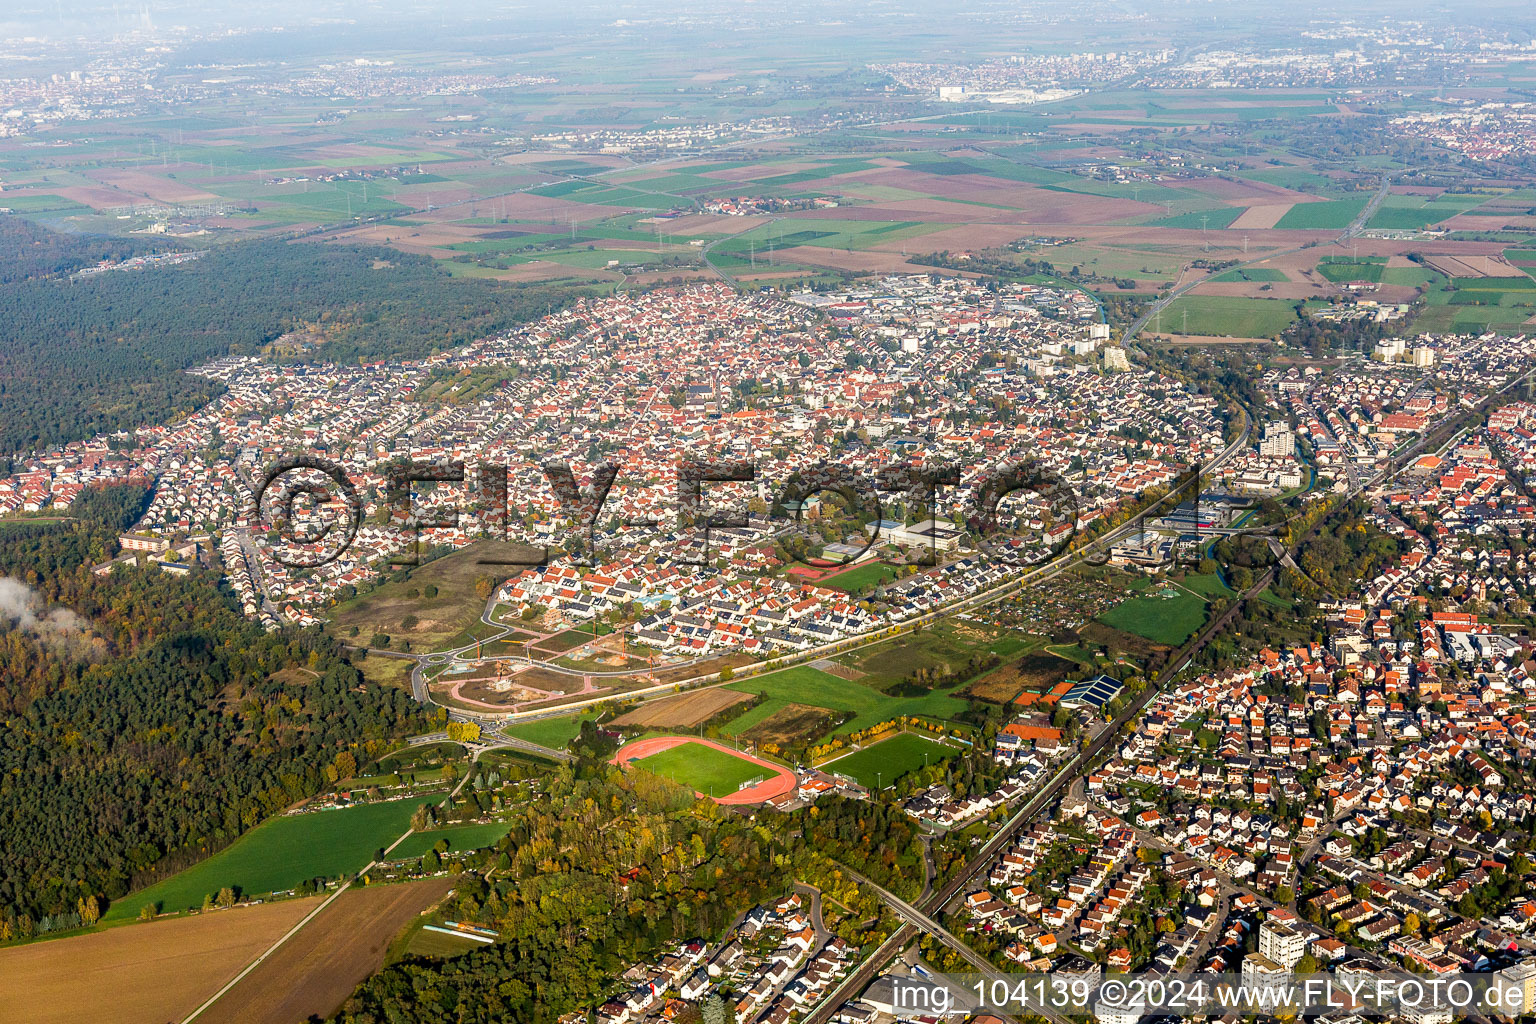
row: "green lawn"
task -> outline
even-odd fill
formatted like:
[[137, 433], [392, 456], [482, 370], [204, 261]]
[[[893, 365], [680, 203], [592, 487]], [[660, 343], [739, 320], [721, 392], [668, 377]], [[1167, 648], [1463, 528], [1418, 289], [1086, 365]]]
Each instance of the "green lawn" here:
[[684, 743], [633, 762], [640, 767], [710, 796], [726, 796], [736, 792], [748, 781], [768, 773], [762, 766], [700, 743]]
[[162, 911], [173, 912], [201, 906], [204, 896], [231, 885], [247, 896], [289, 890], [309, 878], [341, 876], [362, 869], [380, 847], [386, 847], [406, 832], [416, 807], [438, 798], [423, 797], [271, 819], [258, 827], [226, 849], [165, 880], [113, 903], [105, 916], [106, 920], [133, 919], [147, 903], [160, 903]]
[[896, 567], [874, 560], [821, 580], [817, 585], [848, 592], [883, 583], [895, 578], [898, 571]]
[[798, 666], [775, 673], [731, 684], [731, 688], [746, 693], [767, 692], [769, 700], [728, 723], [722, 731], [729, 735], [736, 735], [789, 703], [854, 712], [854, 717], [834, 731], [840, 734], [859, 730], [900, 715], [912, 715], [947, 721], [966, 709], [966, 701], [938, 690], [919, 697], [897, 697], [889, 696], [859, 682], [849, 681], [808, 666]]
[[1161, 313], [1160, 322], [1155, 318], [1149, 326], [1154, 332], [1253, 338], [1271, 337], [1285, 330], [1296, 318], [1294, 303], [1287, 300], [1195, 295], [1187, 295], [1178, 299]]
[[512, 737], [555, 749], [563, 749], [579, 735], [582, 723], [599, 717], [597, 710], [582, 713], [538, 720], [508, 726], [502, 731]]
[[849, 776], [870, 789], [889, 786], [898, 778], [912, 771], [954, 756], [958, 753], [955, 748], [913, 733], [902, 733], [822, 765], [823, 770]]
[[434, 847], [438, 841], [447, 839], [449, 852], [460, 852], [476, 850], [491, 846], [510, 831], [510, 823], [494, 822], [487, 824], [480, 824], [414, 833], [391, 852], [391, 858], [418, 858]]
[[1175, 646], [1182, 644], [1203, 625], [1206, 617], [1206, 600], [1168, 583], [1145, 595], [1127, 599], [1099, 617], [1099, 621], [1114, 628], [1160, 643]]

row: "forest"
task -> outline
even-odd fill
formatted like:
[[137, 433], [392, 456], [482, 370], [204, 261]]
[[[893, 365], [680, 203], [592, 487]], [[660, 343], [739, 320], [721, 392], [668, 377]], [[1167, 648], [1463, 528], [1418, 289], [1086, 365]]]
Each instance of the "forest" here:
[[335, 1018], [345, 1024], [382, 1024], [392, 1021], [547, 1024], [568, 1010], [599, 1005], [623, 970], [676, 941], [696, 937], [713, 940], [737, 914], [789, 889], [783, 840], [750, 819], [725, 812], [665, 780], [644, 772], [627, 773], [597, 760], [585, 759], [550, 776], [545, 797], [532, 803], [489, 857], [496, 870], [488, 882], [470, 871], [459, 876], [449, 918], [493, 926], [502, 936], [498, 943], [443, 961], [411, 957], [366, 980]]
[[182, 248], [163, 239], [139, 238], [134, 239], [102, 235], [60, 234], [19, 217], [0, 217], [0, 285], [36, 278], [44, 278], [67, 274], [104, 261], [118, 261], [137, 255], [178, 250]]
[[[484, 279], [450, 277], [430, 259], [372, 247], [305, 244], [264, 240], [227, 244], [198, 261], [72, 280], [57, 276], [0, 274], [0, 321], [7, 325], [0, 343], [0, 452], [28, 451], [146, 424], [161, 423], [191, 411], [219, 392], [219, 384], [181, 371], [230, 353], [253, 355], [292, 329], [308, 327], [325, 339], [316, 357], [337, 361], [415, 358], [520, 324], [568, 302], [582, 290], [562, 285], [508, 285]], [[62, 268], [86, 258], [57, 237], [37, 239], [34, 229], [0, 231], [0, 267], [27, 258], [40, 269]], [[88, 239], [74, 243], [95, 258], [104, 251], [105, 243]]]
[[76, 523], [8, 524], [0, 550], [0, 578], [6, 597], [0, 635], [0, 849], [0, 942], [88, 920], [114, 899], [220, 849], [264, 818], [326, 787], [324, 767], [346, 750], [361, 760], [379, 755], [399, 736], [428, 730], [434, 722], [403, 690], [368, 688], [334, 643], [319, 633], [266, 634], [239, 614], [215, 573], [200, 570], [184, 577], [127, 565], [102, 578], [91, 575], [90, 565], [115, 552], [115, 531], [143, 505], [144, 488], [129, 486], [83, 494]]

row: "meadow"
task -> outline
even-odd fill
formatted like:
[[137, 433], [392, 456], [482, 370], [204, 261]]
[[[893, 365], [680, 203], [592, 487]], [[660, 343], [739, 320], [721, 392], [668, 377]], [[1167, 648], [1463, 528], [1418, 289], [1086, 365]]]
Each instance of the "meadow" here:
[[808, 666], [798, 666], [775, 673], [731, 684], [732, 688], [748, 693], [766, 693], [768, 698], [764, 703], [727, 723], [721, 730], [728, 735], [738, 735], [790, 703], [852, 713], [853, 717], [834, 731], [839, 734], [860, 730], [901, 715], [914, 715], [940, 720], [949, 720], [966, 709], [966, 701], [951, 694], [964, 685], [958, 682], [950, 691], [935, 690], [921, 697], [892, 697], [860, 682], [851, 681]]
[[274, 818], [260, 825], [227, 848], [169, 878], [114, 902], [103, 917], [108, 921], [133, 919], [145, 905], [157, 904], [163, 913], [198, 908], [206, 895], [215, 894], [223, 887], [235, 887], [244, 896], [286, 891], [309, 879], [339, 877], [364, 868], [379, 848], [387, 846], [407, 831], [414, 809], [434, 798], [424, 797]]
[[1296, 318], [1294, 303], [1285, 300], [1221, 296], [1185, 295], [1174, 301], [1150, 326], [1155, 333], [1178, 332], [1191, 335], [1226, 336], [1249, 338], [1266, 338], [1282, 333]]
[[1099, 621], [1116, 629], [1143, 637], [1154, 642], [1174, 646], [1181, 645], [1205, 624], [1209, 596], [1231, 596], [1231, 592], [1214, 576], [1190, 576], [1180, 585], [1170, 582], [1154, 588], [1146, 588], [1137, 596], [1129, 598], [1100, 616]]
[[491, 846], [510, 831], [510, 824], [503, 821], [412, 833], [389, 854], [392, 859], [403, 859], [421, 857], [440, 841], [447, 840], [450, 854], [476, 850]]

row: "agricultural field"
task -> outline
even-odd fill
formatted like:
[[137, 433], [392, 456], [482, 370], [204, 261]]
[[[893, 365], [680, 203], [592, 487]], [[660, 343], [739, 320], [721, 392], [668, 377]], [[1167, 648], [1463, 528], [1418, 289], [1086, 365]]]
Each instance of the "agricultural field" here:
[[1269, 338], [1281, 333], [1296, 320], [1293, 302], [1275, 299], [1198, 295], [1181, 295], [1149, 326], [1152, 331], [1159, 334], [1177, 333], [1200, 336], [1230, 336], [1236, 338]]
[[735, 705], [749, 700], [750, 696], [725, 688], [716, 687], [684, 693], [645, 703], [614, 719], [611, 724], [618, 727], [651, 728], [666, 730], [686, 730], [715, 717]]
[[131, 925], [0, 950], [0, 1020], [33, 1024], [73, 1024], [85, 1020], [110, 1021], [116, 1024], [162, 1024], [183, 1019], [239, 970], [321, 903], [319, 896]]
[[1445, 287], [1432, 288], [1424, 294], [1425, 307], [1414, 323], [1415, 333], [1462, 331], [1474, 333], [1490, 330], [1508, 334], [1529, 333], [1532, 328], [1525, 322], [1536, 315], [1536, 280], [1529, 277], [1459, 277], [1450, 282], [1450, 291]]
[[1212, 283], [1270, 283], [1285, 282], [1290, 280], [1284, 272], [1276, 268], [1258, 267], [1250, 267], [1231, 270], [1211, 278]]
[[1431, 197], [1419, 195], [1388, 195], [1367, 223], [1368, 229], [1407, 230], [1421, 230], [1479, 206], [1489, 198], [1485, 195], [1444, 193]]
[[395, 937], [443, 898], [455, 883], [450, 876], [403, 883], [355, 888], [346, 892], [198, 1018], [211, 1024], [248, 1024], [252, 1022], [297, 1022], [331, 1017], [361, 981], [382, 966]]
[[688, 741], [631, 762], [637, 766], [712, 797], [725, 796], [736, 792], [749, 781], [765, 774], [763, 767], [713, 747]]
[[158, 904], [163, 913], [198, 908], [207, 894], [216, 894], [222, 887], [234, 887], [245, 896], [290, 890], [309, 878], [333, 878], [359, 870], [367, 864], [379, 848], [388, 846], [406, 832], [416, 807], [433, 798], [423, 797], [275, 818], [260, 825], [227, 848], [168, 879], [114, 902], [104, 916], [108, 921], [133, 919], [145, 905]]
[[871, 790], [890, 786], [900, 777], [910, 772], [955, 756], [958, 751], [953, 746], [912, 733], [903, 732], [874, 744], [820, 765], [822, 770], [851, 777]]
[[1291, 207], [1274, 226], [1279, 229], [1344, 230], [1364, 209], [1369, 199], [1363, 197], [1308, 203], [1299, 203]]

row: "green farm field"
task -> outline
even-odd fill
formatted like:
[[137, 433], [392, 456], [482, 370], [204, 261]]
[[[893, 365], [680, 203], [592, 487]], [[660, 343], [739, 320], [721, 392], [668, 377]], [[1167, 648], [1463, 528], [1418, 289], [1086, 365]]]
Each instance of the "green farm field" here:
[[1218, 296], [1184, 295], [1162, 312], [1160, 326], [1155, 319], [1150, 328], [1156, 333], [1180, 332], [1185, 334], [1253, 338], [1271, 337], [1285, 330], [1296, 318], [1294, 303], [1285, 300]]
[[899, 778], [913, 771], [955, 756], [957, 752], [954, 747], [913, 733], [904, 732], [821, 765], [823, 770], [848, 776], [870, 789], [890, 786]]
[[105, 915], [105, 920], [132, 920], [146, 904], [157, 903], [163, 912], [176, 912], [201, 906], [204, 896], [231, 885], [247, 896], [286, 891], [309, 879], [349, 874], [366, 866], [380, 847], [386, 847], [406, 832], [415, 808], [436, 798], [424, 797], [276, 818], [262, 824], [229, 847], [170, 878], [113, 903]]
[[1274, 226], [1280, 229], [1343, 230], [1363, 211], [1368, 200], [1363, 197], [1310, 203], [1296, 203]]

